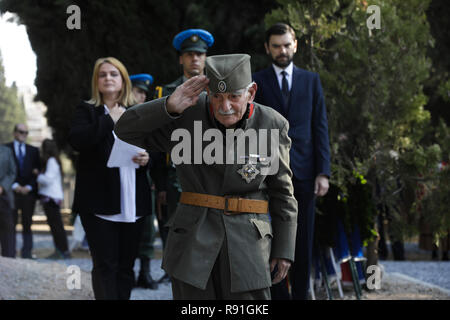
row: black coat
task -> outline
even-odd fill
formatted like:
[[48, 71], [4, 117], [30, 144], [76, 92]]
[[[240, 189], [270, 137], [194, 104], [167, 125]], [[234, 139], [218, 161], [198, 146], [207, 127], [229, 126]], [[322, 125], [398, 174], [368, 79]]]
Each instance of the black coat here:
[[[119, 168], [108, 168], [107, 164], [114, 141], [113, 131], [114, 123], [111, 117], [105, 113], [103, 105], [98, 107], [83, 101], [76, 109], [72, 122], [69, 137], [69, 143], [79, 154], [76, 165], [76, 184], [72, 209], [75, 213], [86, 214], [96, 214], [111, 215], [120, 213], [121, 209], [120, 198], [120, 175]], [[151, 192], [146, 173], [147, 166], [140, 166], [136, 171], [136, 216], [148, 216], [151, 212]]]

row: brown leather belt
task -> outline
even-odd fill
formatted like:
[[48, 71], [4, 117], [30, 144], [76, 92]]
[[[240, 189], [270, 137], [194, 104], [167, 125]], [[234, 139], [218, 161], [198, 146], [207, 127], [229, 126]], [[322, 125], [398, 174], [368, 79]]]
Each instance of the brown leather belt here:
[[268, 201], [262, 200], [248, 199], [231, 196], [216, 196], [212, 195], [188, 192], [181, 192], [180, 203], [196, 206], [206, 207], [215, 209], [224, 210], [224, 215], [229, 215], [241, 213], [251, 213], [264, 214], [268, 213]]

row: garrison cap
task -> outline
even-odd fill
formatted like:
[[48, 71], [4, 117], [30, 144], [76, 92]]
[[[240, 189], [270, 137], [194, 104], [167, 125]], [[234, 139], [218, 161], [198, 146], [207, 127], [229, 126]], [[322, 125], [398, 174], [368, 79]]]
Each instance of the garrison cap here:
[[150, 85], [153, 84], [153, 77], [149, 74], [141, 73], [143, 74], [139, 74], [131, 75], [130, 78], [131, 82], [134, 87], [137, 87], [147, 92], [150, 90]]
[[252, 81], [251, 71], [250, 56], [246, 54], [228, 54], [226, 55], [216, 55], [207, 57], [205, 62], [206, 74], [210, 81], [208, 86], [211, 91], [216, 93], [233, 92], [247, 87]]
[[212, 34], [205, 30], [201, 29], [189, 29], [179, 33], [174, 37], [173, 41], [173, 45], [178, 52], [182, 53], [192, 51], [197, 52], [206, 53], [209, 47], [213, 46], [214, 40]]

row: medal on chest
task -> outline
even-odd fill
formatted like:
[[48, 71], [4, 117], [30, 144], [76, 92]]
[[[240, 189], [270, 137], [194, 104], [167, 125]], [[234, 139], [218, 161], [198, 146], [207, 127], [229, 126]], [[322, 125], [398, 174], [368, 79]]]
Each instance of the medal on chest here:
[[237, 171], [246, 182], [249, 183], [259, 174], [259, 171], [254, 164], [250, 163], [246, 163], [248, 164], [245, 164], [238, 170]]

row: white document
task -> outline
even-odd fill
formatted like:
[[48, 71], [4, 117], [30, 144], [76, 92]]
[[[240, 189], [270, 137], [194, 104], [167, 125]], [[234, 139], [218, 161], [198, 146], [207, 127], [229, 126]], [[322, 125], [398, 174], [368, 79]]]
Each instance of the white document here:
[[145, 149], [132, 145], [126, 142], [119, 139], [113, 131], [113, 133], [115, 139], [110, 156], [108, 161], [107, 166], [111, 168], [114, 167], [133, 167], [137, 169], [139, 166], [139, 164], [133, 162], [131, 159], [139, 153], [145, 151]]

